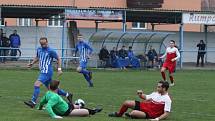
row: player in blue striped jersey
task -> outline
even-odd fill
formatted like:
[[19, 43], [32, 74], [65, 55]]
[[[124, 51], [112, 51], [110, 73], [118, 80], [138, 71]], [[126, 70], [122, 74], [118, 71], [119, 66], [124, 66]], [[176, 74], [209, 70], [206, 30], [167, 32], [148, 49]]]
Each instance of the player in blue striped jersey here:
[[78, 42], [76, 46], [76, 53], [75, 51], [76, 55], [78, 51], [79, 53], [79, 57], [80, 55], [79, 62], [79, 67], [77, 68], [77, 72], [82, 73], [84, 76], [89, 85], [89, 87], [93, 87], [92, 76], [92, 72], [87, 70], [86, 67], [87, 69], [87, 61], [90, 57], [90, 56], [92, 53], [93, 49], [85, 42], [84, 43], [83, 37], [80, 33], [78, 36]]
[[[33, 109], [36, 104], [36, 102], [40, 92], [40, 87], [42, 84], [46, 86], [47, 90], [49, 84], [52, 80], [53, 70], [52, 65], [53, 59], [55, 59], [57, 60], [58, 70], [58, 75], [59, 77], [62, 73], [61, 64], [61, 60], [59, 56], [57, 55], [56, 51], [51, 48], [48, 46], [48, 42], [47, 38], [43, 37], [39, 40], [41, 47], [40, 46], [37, 50], [37, 52], [36, 56], [30, 64], [28, 64], [28, 67], [31, 68], [33, 64], [37, 63], [39, 60], [39, 65], [40, 73], [38, 79], [35, 81], [34, 86], [34, 90], [31, 101], [29, 101], [23, 102], [27, 105]], [[58, 94], [61, 95], [66, 96], [70, 102], [72, 99], [72, 94], [68, 93], [61, 89], [58, 89]]]

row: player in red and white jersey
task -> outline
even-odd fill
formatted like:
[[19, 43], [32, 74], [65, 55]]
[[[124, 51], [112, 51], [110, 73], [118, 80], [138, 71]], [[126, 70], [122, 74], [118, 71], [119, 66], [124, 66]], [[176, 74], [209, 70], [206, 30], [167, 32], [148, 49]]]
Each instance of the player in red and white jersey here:
[[[168, 94], [169, 83], [166, 81], [159, 81], [157, 87], [157, 91], [152, 93], [149, 95], [144, 94], [142, 90], [138, 90], [137, 93], [140, 98], [144, 100], [140, 102], [141, 101], [129, 100], [125, 101], [118, 112], [114, 112], [109, 114], [110, 117], [122, 117], [124, 113], [126, 114], [125, 115], [132, 118], [148, 118], [151, 120], [158, 121], [164, 119], [165, 119], [168, 117], [171, 110], [171, 104], [172, 102], [170, 97]], [[129, 109], [128, 108], [134, 109], [129, 113], [126, 113], [125, 112]]]
[[175, 42], [174, 40], [170, 40], [170, 45], [171, 46], [167, 47], [165, 54], [159, 58], [163, 58], [166, 57], [165, 61], [162, 66], [161, 71], [161, 73], [163, 80], [167, 81], [166, 80], [165, 70], [169, 70], [169, 77], [171, 82], [170, 86], [174, 86], [174, 81], [173, 74], [175, 70], [176, 66], [176, 60], [180, 58], [180, 54], [177, 48], [176, 47]]

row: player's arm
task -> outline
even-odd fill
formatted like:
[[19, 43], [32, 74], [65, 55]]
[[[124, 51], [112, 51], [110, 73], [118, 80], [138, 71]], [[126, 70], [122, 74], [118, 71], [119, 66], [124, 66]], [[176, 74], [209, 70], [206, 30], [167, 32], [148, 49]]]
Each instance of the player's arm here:
[[46, 96], [43, 96], [41, 99], [39, 104], [38, 107], [39, 110], [42, 110], [43, 106], [47, 103]]
[[165, 54], [158, 58], [162, 58], [161, 59], [166, 57], [167, 53], [167, 48], [165, 52], [166, 53], [163, 53]]
[[166, 102], [165, 100], [164, 113], [162, 115], [154, 119], [150, 119], [153, 120], [157, 121], [165, 119], [169, 116], [171, 108], [171, 104], [173, 102], [171, 100], [167, 100]]
[[46, 108], [46, 110], [51, 117], [54, 118], [63, 118], [55, 114], [52, 108], [53, 107], [58, 103], [58, 99], [56, 98], [50, 98], [45, 108]]
[[180, 58], [180, 54], [178, 49], [176, 47], [176, 57], [171, 60], [174, 61], [175, 61]]
[[37, 48], [36, 58], [35, 56], [33, 60], [33, 61], [27, 65], [28, 67], [29, 68], [30, 68], [36, 63], [39, 61], [39, 53]]
[[27, 65], [28, 67], [29, 68], [30, 68], [36, 63], [40, 60], [39, 59], [38, 57], [34, 57], [33, 61]]
[[57, 61], [57, 70], [58, 76], [62, 74], [63, 72], [62, 73], [61, 63], [61, 59], [58, 55], [56, 51], [52, 50], [50, 54], [51, 56], [52, 57], [56, 59]]
[[142, 90], [137, 90], [137, 94], [139, 97], [140, 98], [144, 100], [146, 100], [146, 96], [143, 92]]
[[86, 42], [85, 44], [86, 48], [90, 50], [89, 54], [92, 54], [93, 50], [92, 47], [90, 47]]

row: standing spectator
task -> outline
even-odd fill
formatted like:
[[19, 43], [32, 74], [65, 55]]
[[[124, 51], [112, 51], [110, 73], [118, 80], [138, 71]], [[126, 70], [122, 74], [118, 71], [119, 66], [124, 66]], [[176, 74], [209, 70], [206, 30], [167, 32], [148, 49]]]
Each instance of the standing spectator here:
[[[6, 37], [6, 33], [2, 33], [2, 40], [1, 38], [2, 42], [2, 48], [3, 46], [2, 52], [2, 56], [7, 56], [9, 52], [9, 49], [8, 49], [10, 46], [10, 41], [8, 37]], [[6, 61], [6, 57], [3, 57], [2, 60], [2, 62], [5, 62]]]
[[197, 44], [198, 49], [197, 62], [196, 66], [198, 67], [199, 65], [199, 60], [201, 57], [201, 65], [203, 68], [204, 64], [204, 56], [206, 52], [205, 49], [206, 45], [203, 40], [200, 40], [200, 43]]
[[[17, 34], [17, 30], [15, 30], [14, 29], [13, 34], [9, 35], [11, 36], [9, 37], [12, 49], [11, 52], [11, 56], [16, 56], [17, 55], [17, 51], [18, 49], [16, 48], [19, 48], [21, 44], [20, 36]], [[10, 60], [17, 60], [15, 57]]]
[[109, 60], [110, 55], [108, 49], [107, 51], [106, 46], [103, 46], [101, 50], [100, 49], [99, 58], [101, 60], [103, 60], [101, 61], [105, 63], [101, 65], [104, 65], [106, 67], [110, 66], [109, 65], [109, 62], [110, 58]]

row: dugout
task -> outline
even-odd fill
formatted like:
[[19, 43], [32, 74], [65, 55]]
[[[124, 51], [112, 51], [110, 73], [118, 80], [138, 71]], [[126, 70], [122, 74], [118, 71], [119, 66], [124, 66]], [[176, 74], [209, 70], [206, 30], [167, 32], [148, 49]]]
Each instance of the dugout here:
[[118, 50], [123, 46], [125, 46], [127, 49], [130, 45], [132, 47], [135, 54], [138, 55], [146, 54], [150, 48], [151, 47], [153, 47], [156, 51], [159, 54], [165, 51], [165, 45], [163, 45], [163, 41], [170, 35], [175, 33], [161, 32], [125, 32], [101, 31], [93, 34], [92, 35], [89, 40], [89, 41], [94, 48], [95, 52], [98, 54], [101, 48], [105, 45], [108, 50], [112, 50], [112, 47], [116, 47], [117, 51]]

